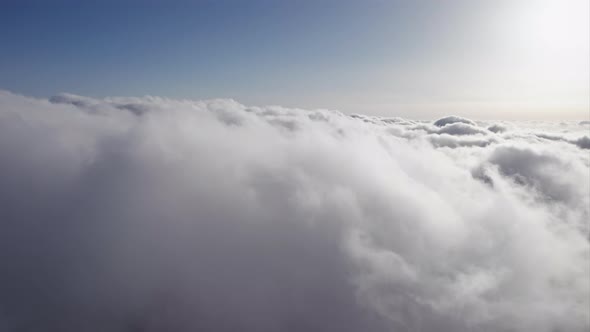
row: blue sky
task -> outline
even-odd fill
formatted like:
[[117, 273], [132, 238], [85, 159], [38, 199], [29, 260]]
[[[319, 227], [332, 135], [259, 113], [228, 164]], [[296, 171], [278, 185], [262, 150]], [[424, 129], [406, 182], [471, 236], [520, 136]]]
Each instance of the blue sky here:
[[156, 95], [174, 98], [233, 98], [245, 104], [277, 104], [294, 107], [338, 109], [349, 112], [428, 118], [450, 113], [480, 118], [587, 118], [590, 96], [588, 54], [588, 0], [451, 1], [258, 1], [4, 1], [0, 6], [0, 89], [36, 96], [49, 96], [63, 91], [92, 96], [133, 95]]

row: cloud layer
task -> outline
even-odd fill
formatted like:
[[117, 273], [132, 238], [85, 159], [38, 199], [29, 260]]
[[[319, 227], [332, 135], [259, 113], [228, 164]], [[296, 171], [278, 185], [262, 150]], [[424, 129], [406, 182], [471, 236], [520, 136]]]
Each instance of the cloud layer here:
[[496, 123], [449, 117], [431, 123], [400, 119], [272, 107], [248, 107], [231, 100], [187, 101], [152, 97], [96, 99], [64, 94], [44, 101], [0, 91], [0, 264], [0, 330], [5, 331], [536, 331], [587, 331], [590, 327], [590, 249], [588, 232], [590, 215], [590, 165], [588, 125], [582, 123]]

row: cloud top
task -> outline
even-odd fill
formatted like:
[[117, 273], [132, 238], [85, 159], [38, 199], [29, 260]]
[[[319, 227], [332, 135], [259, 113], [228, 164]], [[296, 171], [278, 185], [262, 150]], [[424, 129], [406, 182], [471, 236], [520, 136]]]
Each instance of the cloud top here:
[[510, 131], [487, 131], [493, 123], [478, 124], [466, 118], [448, 117], [432, 124], [405, 119], [347, 115], [330, 111], [246, 106], [232, 100], [189, 101], [154, 97], [97, 99], [65, 94], [45, 100], [0, 92], [0, 261], [4, 271], [0, 276], [0, 329], [4, 331], [387, 331], [587, 331], [590, 326], [590, 248], [588, 236], [590, 213], [590, 155], [583, 148], [588, 135], [578, 123], [510, 123]]
[[457, 116], [449, 116], [436, 120], [433, 124], [438, 127], [443, 127], [449, 124], [462, 123], [470, 125], [476, 126], [475, 122], [469, 119]]

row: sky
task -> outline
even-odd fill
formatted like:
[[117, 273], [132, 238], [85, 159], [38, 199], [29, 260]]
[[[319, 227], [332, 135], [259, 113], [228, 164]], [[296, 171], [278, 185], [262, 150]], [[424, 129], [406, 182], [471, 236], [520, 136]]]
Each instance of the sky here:
[[31, 96], [46, 97], [65, 92], [95, 97], [148, 95], [192, 99], [231, 98], [248, 105], [278, 105], [311, 109], [322, 108], [339, 110], [344, 112], [428, 119], [454, 114], [475, 119], [548, 119], [583, 120], [590, 118], [590, 10], [588, 0], [452, 1], [278, 1], [61, 1], [23, 1], [1, 0], [0, 8], [0, 89]]

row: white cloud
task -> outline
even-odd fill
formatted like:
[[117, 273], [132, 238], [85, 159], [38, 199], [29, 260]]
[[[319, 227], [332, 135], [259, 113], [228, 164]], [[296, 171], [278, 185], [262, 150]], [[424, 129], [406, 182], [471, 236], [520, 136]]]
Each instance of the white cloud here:
[[434, 122], [434, 125], [439, 127], [443, 127], [450, 124], [461, 123], [476, 126], [475, 122], [472, 121], [472, 120], [456, 116], [446, 116], [448, 117], [441, 118]]
[[508, 129], [507, 127], [501, 124], [494, 124], [489, 127], [488, 128], [489, 131], [496, 133], [501, 133], [507, 131]]
[[511, 123], [509, 131], [490, 131], [468, 119], [446, 118], [432, 124], [410, 120], [271, 107], [248, 107], [231, 100], [189, 101], [153, 97], [96, 99], [64, 94], [46, 101], [0, 92], [0, 264], [0, 329], [8, 331], [197, 331], [586, 331], [590, 326], [590, 249], [588, 237], [590, 182], [588, 151], [568, 141], [539, 138], [538, 133], [583, 140], [583, 126]]
[[444, 126], [437, 131], [441, 134], [458, 135], [472, 135], [479, 134], [486, 135], [490, 132], [487, 129], [478, 127], [477, 125], [472, 125], [458, 122], [450, 124]]

